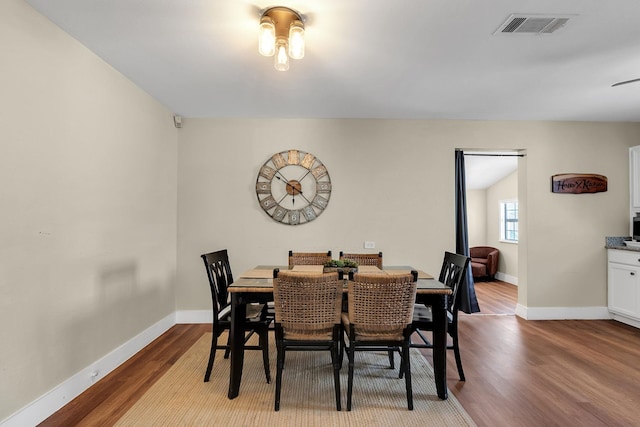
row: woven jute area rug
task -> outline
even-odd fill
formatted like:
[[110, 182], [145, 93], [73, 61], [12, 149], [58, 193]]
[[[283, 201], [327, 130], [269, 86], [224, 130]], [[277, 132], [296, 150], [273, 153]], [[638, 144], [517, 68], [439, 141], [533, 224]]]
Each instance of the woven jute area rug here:
[[352, 412], [346, 411], [347, 369], [346, 355], [341, 373], [342, 411], [336, 412], [332, 369], [329, 352], [288, 352], [284, 371], [280, 412], [274, 412], [275, 374], [275, 344], [271, 343], [272, 384], [266, 384], [260, 351], [246, 351], [240, 395], [231, 401], [227, 397], [229, 372], [229, 360], [223, 359], [223, 351], [217, 352], [211, 382], [204, 383], [203, 379], [212, 334], [205, 334], [162, 376], [115, 425], [124, 426], [323, 426], [476, 426], [472, 420], [452, 394], [445, 402], [437, 398], [432, 368], [417, 350], [412, 350], [411, 358], [414, 401], [414, 411], [407, 410], [404, 380], [398, 378], [398, 355], [395, 370], [389, 369], [387, 353], [358, 352], [356, 358]]

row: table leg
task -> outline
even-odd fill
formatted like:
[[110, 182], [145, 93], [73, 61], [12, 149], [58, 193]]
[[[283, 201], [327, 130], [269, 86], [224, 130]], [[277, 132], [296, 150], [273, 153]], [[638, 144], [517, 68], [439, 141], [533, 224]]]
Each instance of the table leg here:
[[246, 303], [242, 301], [238, 293], [231, 293], [231, 314], [230, 341], [230, 374], [228, 396], [229, 400], [238, 397], [240, 387], [243, 367], [244, 353], [244, 338], [245, 334], [244, 325], [244, 320], [246, 316]]
[[433, 350], [434, 374], [438, 397], [444, 400], [448, 398], [447, 384], [446, 379], [446, 364], [447, 360], [446, 356], [447, 332], [447, 328], [446, 295], [442, 295], [432, 306], [433, 324]]

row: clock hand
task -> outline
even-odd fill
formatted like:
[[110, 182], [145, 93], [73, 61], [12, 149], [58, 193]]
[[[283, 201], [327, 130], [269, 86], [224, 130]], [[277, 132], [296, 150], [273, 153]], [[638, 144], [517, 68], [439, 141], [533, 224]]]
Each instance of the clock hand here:
[[[292, 194], [286, 193], [277, 201], [277, 204], [280, 204], [285, 197], [290, 196], [292, 197], [292, 205], [295, 206], [295, 193]], [[309, 204], [311, 204], [311, 203], [304, 195], [300, 189], [299, 191], [298, 189], [297, 194], [300, 194], [305, 201]], [[291, 188], [295, 188], [293, 186], [289, 185]]]
[[[290, 194], [290, 193], [287, 192], [275, 203], [280, 204], [287, 196], [291, 196], [292, 198], [292, 205], [295, 205], [295, 192]], [[295, 190], [295, 188], [289, 184], [287, 183], [288, 186]], [[302, 193], [301, 191], [297, 192], [302, 195]], [[308, 201], [306, 198], [306, 197], [303, 196], [304, 199]]]
[[277, 171], [275, 177], [276, 178], [279, 180], [286, 182], [290, 181], [285, 177], [284, 176], [280, 171]]
[[[308, 204], [312, 203], [305, 197], [301, 188], [298, 188], [292, 185], [288, 179], [278, 170], [275, 175], [275, 178], [285, 183], [286, 188], [291, 188], [291, 193], [287, 192], [278, 202], [279, 203], [288, 195], [292, 195], [292, 205], [295, 206], [295, 197], [298, 193]], [[299, 186], [301, 181], [312, 171], [309, 170], [295, 183]]]
[[[287, 193], [288, 194], [283, 195], [277, 202], [277, 204], [280, 204], [287, 196], [291, 196], [292, 198], [292, 205], [295, 205], [295, 196]], [[304, 199], [309, 203], [310, 203], [308, 199], [301, 194]]]
[[[295, 201], [295, 194], [299, 194], [303, 196], [307, 202], [309, 202], [303, 194], [303, 192], [301, 188], [297, 188], [293, 186], [288, 179], [278, 171], [276, 175], [275, 174], [275, 178], [281, 181], [285, 182], [285, 186], [288, 188], [291, 188], [292, 192], [291, 194], [294, 198]], [[304, 176], [299, 179], [301, 180], [296, 181], [296, 184], [300, 184], [298, 183], [307, 176], [310, 171], [307, 171]]]
[[[293, 190], [295, 190], [295, 189], [283, 175], [279, 172], [276, 173], [275, 178], [281, 181], [285, 182], [286, 187], [290, 187]], [[297, 190], [298, 191], [301, 193], [303, 192], [301, 190]], [[279, 174], [280, 176], [277, 175]]]

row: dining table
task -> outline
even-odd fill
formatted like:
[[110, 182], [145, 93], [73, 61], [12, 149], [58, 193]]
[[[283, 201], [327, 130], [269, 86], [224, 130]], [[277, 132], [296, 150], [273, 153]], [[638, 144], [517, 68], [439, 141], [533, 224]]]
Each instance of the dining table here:
[[[245, 317], [247, 304], [256, 303], [265, 303], [273, 301], [273, 273], [274, 269], [310, 272], [323, 272], [323, 266], [284, 266], [260, 265], [245, 272], [227, 288], [231, 297], [230, 358], [230, 374], [228, 394], [228, 399], [233, 399], [239, 396], [244, 358]], [[433, 319], [433, 365], [436, 388], [438, 397], [444, 400], [448, 398], [446, 378], [447, 316], [446, 306], [448, 297], [451, 293], [451, 288], [442, 283], [424, 271], [416, 270], [418, 273], [416, 302], [431, 307]], [[358, 272], [363, 273], [392, 274], [404, 274], [416, 269], [409, 266], [383, 266], [382, 270], [374, 266], [358, 266]], [[345, 292], [347, 292], [347, 283], [345, 278]]]

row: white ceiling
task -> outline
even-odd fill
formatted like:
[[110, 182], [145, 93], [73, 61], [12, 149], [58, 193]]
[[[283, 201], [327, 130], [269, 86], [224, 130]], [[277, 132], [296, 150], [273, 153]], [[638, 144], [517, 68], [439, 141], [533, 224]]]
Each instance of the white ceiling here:
[[488, 151], [465, 151], [465, 178], [467, 190], [480, 190], [488, 188], [517, 170], [518, 164], [517, 152], [497, 151], [490, 152]]
[[[277, 3], [261, 0], [25, 0], [179, 116], [192, 117], [253, 117], [531, 120], [640, 121], [640, 82], [612, 88], [611, 84], [640, 77], [640, 0], [399, 0], [388, 1], [372, 0], [287, 0]], [[257, 27], [260, 9], [276, 5], [290, 6], [306, 16], [307, 53], [304, 59], [293, 61], [288, 72], [274, 71], [272, 60], [257, 54]], [[513, 13], [575, 15], [564, 28], [550, 35], [492, 35], [497, 28]]]

